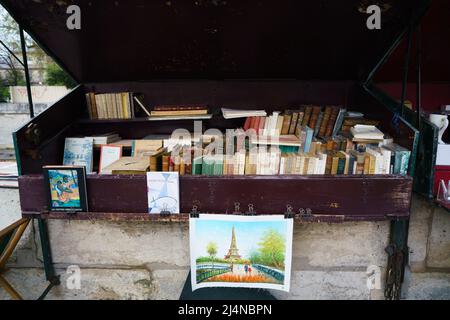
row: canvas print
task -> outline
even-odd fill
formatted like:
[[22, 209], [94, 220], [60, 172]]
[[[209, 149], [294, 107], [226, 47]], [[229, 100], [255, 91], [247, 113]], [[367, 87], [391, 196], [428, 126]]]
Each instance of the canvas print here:
[[147, 172], [148, 205], [148, 212], [152, 214], [159, 214], [163, 213], [170, 214], [177, 214], [180, 212], [179, 203], [179, 177], [178, 172]]
[[85, 171], [84, 167], [48, 167], [44, 167], [44, 173], [47, 186], [49, 193], [49, 209], [55, 211], [87, 211], [87, 204], [85, 190]]
[[274, 289], [289, 291], [291, 266], [293, 219], [286, 219], [281, 215], [255, 216], [221, 215], [217, 214], [200, 214], [198, 218], [190, 218], [191, 281], [193, 290], [205, 287], [241, 287]]

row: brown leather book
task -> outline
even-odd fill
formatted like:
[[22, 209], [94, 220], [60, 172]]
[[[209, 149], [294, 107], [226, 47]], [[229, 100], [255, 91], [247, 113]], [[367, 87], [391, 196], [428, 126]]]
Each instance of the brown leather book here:
[[330, 121], [332, 111], [332, 107], [330, 106], [326, 106], [323, 115], [322, 122], [320, 125], [319, 131], [318, 133], [321, 137], [325, 136], [326, 131], [328, 127], [329, 119]]
[[295, 130], [295, 135], [298, 136], [300, 135], [302, 124], [305, 112], [304, 108], [303, 110], [300, 111], [299, 114], [296, 127]]
[[283, 120], [281, 130], [281, 134], [284, 135], [288, 134], [289, 132], [290, 125], [292, 116], [287, 110], [286, 112], [283, 116]]
[[162, 157], [162, 171], [166, 171], [165, 172], [169, 171], [170, 155], [168, 154], [164, 154]]
[[310, 105], [309, 105], [305, 107], [305, 111], [302, 123], [302, 126], [307, 126], [309, 123], [311, 115], [312, 109], [313, 107]]
[[294, 111], [296, 112], [293, 112], [289, 128], [288, 133], [289, 134], [295, 134], [295, 130], [297, 126], [297, 123], [299, 115], [299, 111]]
[[333, 130], [337, 117], [339, 113], [339, 107], [330, 107], [332, 108], [329, 120], [325, 131], [324, 136], [328, 137], [332, 135]]
[[309, 127], [314, 130], [316, 126], [316, 123], [318, 119], [320, 111], [321, 111], [321, 107], [319, 106], [314, 106], [312, 109], [311, 115], [309, 123]]

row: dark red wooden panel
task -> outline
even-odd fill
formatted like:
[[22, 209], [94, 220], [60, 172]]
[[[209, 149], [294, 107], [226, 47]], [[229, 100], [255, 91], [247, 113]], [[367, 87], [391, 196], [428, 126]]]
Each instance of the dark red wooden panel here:
[[[319, 215], [354, 216], [369, 219], [409, 215], [412, 181], [411, 177], [388, 176], [227, 176], [181, 176], [180, 181], [181, 197], [181, 212], [188, 213], [195, 203], [201, 212], [222, 213], [233, 213], [235, 202], [240, 202], [242, 211], [247, 209], [248, 204], [253, 204], [257, 213], [266, 214], [284, 213], [288, 204], [293, 206], [295, 213], [301, 208], [310, 208], [313, 214]], [[142, 176], [90, 175], [87, 179], [90, 212], [115, 213], [147, 213], [146, 177]], [[22, 211], [39, 213], [44, 210], [46, 203], [44, 180], [41, 175], [20, 176], [19, 180]]]

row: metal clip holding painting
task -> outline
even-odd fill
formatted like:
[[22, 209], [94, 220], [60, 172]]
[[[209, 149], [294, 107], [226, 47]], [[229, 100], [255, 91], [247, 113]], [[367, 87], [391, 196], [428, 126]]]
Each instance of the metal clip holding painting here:
[[284, 215], [286, 219], [290, 219], [295, 217], [295, 213], [293, 212], [293, 208], [290, 204], [286, 205], [286, 210]]
[[198, 207], [195, 205], [194, 204], [190, 213], [190, 218], [199, 218]]
[[308, 221], [312, 220], [314, 216], [312, 214], [312, 210], [310, 208], [306, 208], [306, 211], [304, 208], [300, 208], [299, 210], [299, 214], [302, 219]]
[[248, 203], [248, 211], [244, 214], [247, 215], [252, 216], [256, 215], [256, 211], [254, 210], [254, 206], [251, 202], [249, 205]]
[[240, 211], [240, 204], [239, 202], [235, 202], [234, 205], [234, 209], [233, 214], [236, 215], [241, 215], [242, 213]]

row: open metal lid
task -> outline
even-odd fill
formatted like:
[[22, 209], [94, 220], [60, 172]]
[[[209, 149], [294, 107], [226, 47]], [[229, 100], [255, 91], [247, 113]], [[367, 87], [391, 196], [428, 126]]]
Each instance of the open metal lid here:
[[[277, 0], [113, 0], [109, 1], [67, 0], [0, 0], [5, 7], [30, 35], [80, 83], [99, 82], [138, 81], [166, 79], [241, 79], [362, 80], [381, 58], [396, 38], [400, 36], [410, 21], [411, 12], [426, 5], [427, 0], [380, 0], [376, 1], [360, 0]], [[375, 3], [382, 9], [380, 30], [369, 30], [365, 24], [369, 16], [366, 11], [367, 6]], [[68, 5], [77, 4], [81, 10], [81, 30], [69, 30], [65, 24], [69, 16], [66, 12]]]
[[[446, 0], [433, 0], [431, 6], [424, 16], [420, 23], [421, 29], [421, 40], [420, 44], [421, 56], [421, 77], [423, 82], [427, 83], [446, 82], [450, 82], [450, 1]], [[404, 65], [404, 61], [407, 49], [407, 39], [405, 38], [396, 49], [376, 75], [375, 80], [382, 82], [398, 82], [402, 80]], [[412, 43], [411, 62], [409, 65], [409, 82], [416, 82], [416, 76], [417, 52], [416, 48], [417, 42], [417, 34], [415, 31], [412, 36], [413, 38]]]

